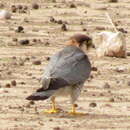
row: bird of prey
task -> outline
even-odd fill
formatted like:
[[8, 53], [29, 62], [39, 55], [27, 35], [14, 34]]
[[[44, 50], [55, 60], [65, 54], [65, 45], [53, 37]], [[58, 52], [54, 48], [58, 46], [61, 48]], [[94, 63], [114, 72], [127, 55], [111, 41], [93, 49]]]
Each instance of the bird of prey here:
[[83, 45], [85, 45], [88, 49], [92, 44], [92, 39], [89, 37], [83, 34], [76, 34], [72, 36], [66, 44], [65, 48], [62, 50], [53, 55], [50, 60], [49, 63], [46, 68], [44, 74], [42, 78], [42, 87], [40, 88], [34, 93], [26, 98], [28, 100], [35, 100], [33, 101], [44, 100], [50, 98], [51, 98], [52, 104], [52, 109], [46, 112], [51, 113], [55, 113], [59, 112], [59, 109], [56, 107], [55, 102], [55, 97], [59, 96], [63, 96], [70, 95], [70, 97], [72, 105], [72, 109], [70, 113], [72, 114], [76, 114], [76, 106], [75, 102], [77, 99], [81, 91], [83, 85], [86, 79], [88, 79], [89, 76], [91, 71], [91, 65], [87, 55], [85, 53], [82, 49]]

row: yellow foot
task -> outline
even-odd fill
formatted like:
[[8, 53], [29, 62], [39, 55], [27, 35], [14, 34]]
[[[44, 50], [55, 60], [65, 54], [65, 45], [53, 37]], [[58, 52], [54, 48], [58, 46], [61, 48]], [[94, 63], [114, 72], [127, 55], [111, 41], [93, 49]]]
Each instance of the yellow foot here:
[[76, 112], [71, 111], [71, 112], [68, 113], [69, 115], [80, 116], [86, 115], [86, 113]]
[[62, 110], [58, 108], [57, 109], [45, 110], [44, 113], [53, 114], [58, 113]]

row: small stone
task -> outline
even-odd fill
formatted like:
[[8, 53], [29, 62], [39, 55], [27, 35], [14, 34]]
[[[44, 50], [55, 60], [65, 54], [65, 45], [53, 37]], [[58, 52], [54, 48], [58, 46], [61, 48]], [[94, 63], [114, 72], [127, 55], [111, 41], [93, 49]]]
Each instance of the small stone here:
[[32, 9], [39, 9], [39, 5], [36, 3], [32, 3]]
[[34, 39], [31, 41], [36, 43], [37, 41], [37, 39]]
[[91, 67], [92, 71], [97, 71], [98, 70], [97, 67], [92, 67], [92, 69]]
[[61, 29], [63, 31], [67, 31], [67, 29], [66, 24], [62, 24]]
[[46, 60], [49, 61], [50, 59], [50, 57], [46, 57]]
[[20, 66], [24, 66], [24, 61], [20, 61], [19, 64]]
[[34, 63], [32, 64], [37, 65], [41, 65], [41, 61], [40, 60], [36, 60], [32, 62]]
[[109, 102], [110, 101], [111, 102], [115, 102], [115, 99], [114, 98], [110, 98]]
[[23, 8], [23, 6], [21, 5], [17, 5], [17, 8], [20, 10], [24, 9]]
[[89, 106], [92, 107], [96, 107], [98, 105], [95, 103], [90, 103]]
[[5, 86], [7, 88], [11, 88], [11, 86], [8, 82]]
[[0, 6], [0, 8], [4, 8], [5, 6], [1, 1]]
[[127, 52], [127, 56], [130, 56], [130, 52]]
[[103, 87], [103, 88], [108, 89], [110, 88], [110, 85], [107, 83], [105, 83]]
[[50, 119], [48, 120], [52, 122], [53, 120], [54, 119]]
[[61, 130], [61, 128], [59, 127], [54, 127], [53, 130]]
[[76, 5], [73, 3], [71, 3], [70, 6], [70, 8], [76, 8]]
[[127, 84], [128, 84], [129, 87], [130, 85], [130, 81], [129, 80]]
[[87, 29], [85, 28], [83, 28], [83, 31], [87, 31]]
[[18, 8], [14, 5], [11, 6], [11, 11], [14, 13], [16, 13], [17, 9]]
[[23, 33], [24, 32], [24, 28], [22, 26], [18, 26], [18, 27], [15, 32], [19, 33]]
[[125, 71], [127, 69], [124, 67], [119, 67], [115, 69], [115, 71], [120, 73]]
[[29, 44], [29, 40], [25, 39], [26, 40], [21, 40], [18, 42], [22, 45], [28, 45]]
[[22, 81], [21, 83], [20, 81], [20, 84], [25, 85], [26, 83]]
[[94, 29], [99, 30], [105, 30], [105, 27], [97, 27]]
[[28, 6], [24, 5], [23, 9], [26, 10], [28, 10]]
[[114, 3], [118, 2], [118, 0], [109, 0], [109, 2], [113, 2]]
[[19, 40], [16, 38], [12, 38], [12, 41], [17, 42]]
[[43, 44], [46, 46], [49, 46], [50, 45], [49, 41], [47, 41]]
[[17, 84], [15, 80], [13, 80], [12, 82], [11, 80], [11, 84], [12, 86], [16, 86], [16, 84]]
[[34, 105], [36, 103], [34, 101], [30, 101], [29, 104]]
[[120, 28], [117, 30], [123, 33], [128, 33], [124, 28]]
[[55, 21], [54, 17], [51, 16], [50, 18], [50, 22], [55, 23], [56, 23], [56, 19]]
[[59, 24], [63, 24], [63, 21], [62, 20], [58, 20], [57, 23]]

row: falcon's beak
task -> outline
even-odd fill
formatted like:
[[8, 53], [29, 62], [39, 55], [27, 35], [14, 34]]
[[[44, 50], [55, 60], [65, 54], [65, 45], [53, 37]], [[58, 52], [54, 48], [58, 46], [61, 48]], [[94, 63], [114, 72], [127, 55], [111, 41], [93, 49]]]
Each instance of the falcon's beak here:
[[86, 45], [88, 51], [90, 48], [95, 48], [94, 44], [92, 43], [92, 39], [91, 39], [85, 42], [87, 43], [85, 43]]

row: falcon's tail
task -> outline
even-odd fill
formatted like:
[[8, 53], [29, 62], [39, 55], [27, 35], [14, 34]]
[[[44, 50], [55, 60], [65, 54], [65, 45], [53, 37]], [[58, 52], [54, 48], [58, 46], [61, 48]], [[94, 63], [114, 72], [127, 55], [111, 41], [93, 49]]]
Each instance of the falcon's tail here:
[[59, 89], [64, 87], [68, 85], [68, 84], [65, 80], [58, 78], [54, 79], [51, 79], [50, 83], [48, 88], [46, 89], [43, 87], [39, 89], [33, 94], [26, 98], [28, 100], [44, 100], [50, 97]]
[[54, 91], [55, 90], [43, 90], [45, 91], [38, 92], [38, 91], [34, 93], [26, 98], [28, 100], [43, 100], [47, 99], [51, 96], [53, 95]]

